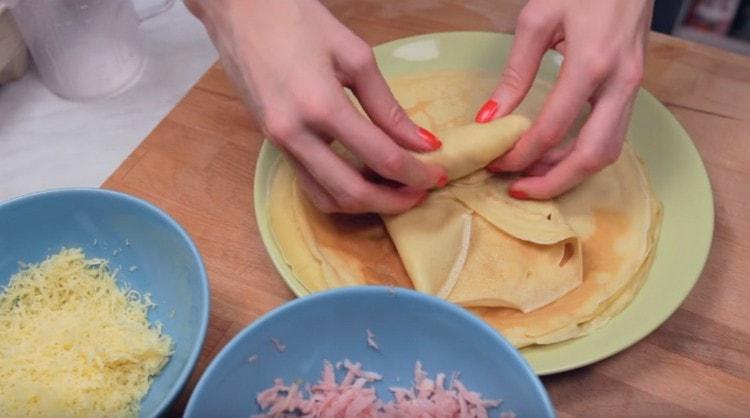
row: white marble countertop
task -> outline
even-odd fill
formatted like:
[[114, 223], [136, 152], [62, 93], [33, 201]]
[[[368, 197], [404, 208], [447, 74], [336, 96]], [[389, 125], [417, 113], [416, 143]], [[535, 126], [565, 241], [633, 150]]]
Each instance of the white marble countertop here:
[[[217, 58], [217, 54], [200, 23], [186, 9], [180, 0], [171, 10], [142, 24], [148, 58], [147, 66], [139, 82], [129, 90], [114, 98], [89, 102], [73, 102], [59, 98], [44, 87], [32, 68], [21, 80], [0, 87], [0, 201], [28, 193], [59, 187], [98, 187], [124, 160], [190, 88]], [[135, 0], [136, 5], [153, 2]]]

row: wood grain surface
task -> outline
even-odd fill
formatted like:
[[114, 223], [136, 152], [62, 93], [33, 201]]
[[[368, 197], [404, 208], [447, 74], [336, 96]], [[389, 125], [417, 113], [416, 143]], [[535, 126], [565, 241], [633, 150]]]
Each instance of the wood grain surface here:
[[[661, 328], [633, 347], [609, 359], [581, 369], [543, 378], [560, 417], [749, 416], [750, 410], [750, 186], [750, 59], [661, 35], [653, 34], [648, 51], [645, 86], [667, 105], [692, 137], [706, 164], [714, 190], [716, 210], [716, 230], [710, 257], [701, 279], [686, 302]], [[173, 414], [179, 415], [193, 386], [210, 360], [235, 334], [260, 315], [294, 297], [273, 267], [262, 245], [254, 217], [252, 195], [253, 173], [262, 138], [218, 64], [210, 69], [171, 112], [102, 186], [145, 198], [167, 211], [189, 231], [203, 256], [211, 282], [212, 306], [209, 331], [197, 369]], [[523, 1], [399, 0], [333, 0], [326, 2], [336, 16], [372, 45], [406, 36], [436, 31], [477, 30], [511, 32]]]

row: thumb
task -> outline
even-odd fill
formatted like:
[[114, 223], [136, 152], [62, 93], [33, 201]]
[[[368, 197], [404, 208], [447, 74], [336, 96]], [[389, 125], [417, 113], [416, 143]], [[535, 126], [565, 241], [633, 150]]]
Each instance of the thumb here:
[[396, 142], [407, 149], [418, 151], [432, 151], [441, 147], [442, 143], [433, 133], [422, 127], [416, 125], [409, 117], [407, 113], [396, 100], [380, 72], [375, 68], [370, 71], [361, 74], [355, 77], [352, 89], [363, 108], [373, 122], [377, 125]]

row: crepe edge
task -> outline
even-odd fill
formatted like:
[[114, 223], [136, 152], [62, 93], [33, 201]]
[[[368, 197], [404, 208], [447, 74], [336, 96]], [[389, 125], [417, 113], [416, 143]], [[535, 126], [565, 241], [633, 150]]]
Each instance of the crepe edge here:
[[455, 260], [453, 265], [450, 270], [445, 282], [436, 295], [443, 299], [447, 299], [451, 292], [455, 287], [465, 264], [467, 260], [470, 243], [472, 227], [472, 213], [466, 213], [461, 215], [462, 218], [463, 228], [461, 239], [461, 249]]
[[[648, 188], [650, 198], [652, 223], [647, 231], [648, 248], [642, 262], [636, 270], [632, 279], [617, 292], [601, 303], [593, 313], [576, 322], [537, 336], [514, 336], [510, 333], [506, 337], [516, 349], [538, 345], [548, 345], [567, 341], [582, 337], [602, 327], [628, 307], [638, 294], [645, 283], [650, 272], [656, 253], [660, 236], [664, 210], [662, 202], [657, 198], [650, 183], [646, 168], [641, 159], [634, 153], [635, 157], [643, 169], [642, 174]], [[608, 312], [614, 305], [615, 309]]]

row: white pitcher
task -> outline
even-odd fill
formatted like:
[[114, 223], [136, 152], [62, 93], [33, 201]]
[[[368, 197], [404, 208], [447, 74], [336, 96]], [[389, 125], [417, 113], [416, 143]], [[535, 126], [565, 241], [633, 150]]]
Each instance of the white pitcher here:
[[131, 0], [19, 0], [11, 9], [43, 82], [52, 91], [62, 97], [75, 100], [94, 99], [114, 96], [126, 90], [139, 80], [146, 63], [139, 26], [141, 22], [169, 9], [176, 0], [162, 0], [158, 5], [137, 12]]

